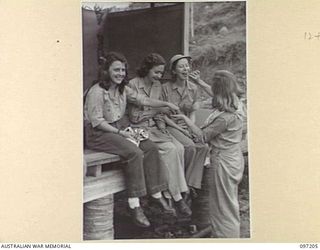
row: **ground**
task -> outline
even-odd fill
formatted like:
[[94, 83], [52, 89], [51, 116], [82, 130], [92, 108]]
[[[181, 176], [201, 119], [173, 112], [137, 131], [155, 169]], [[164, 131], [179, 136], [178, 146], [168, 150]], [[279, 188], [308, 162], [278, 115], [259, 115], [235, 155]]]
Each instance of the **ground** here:
[[[197, 208], [193, 207], [194, 214], [192, 218], [176, 218], [172, 216], [162, 215], [160, 210], [158, 208], [148, 204], [148, 200], [146, 198], [142, 199], [142, 205], [148, 218], [151, 222], [152, 226], [146, 229], [140, 228], [134, 225], [131, 221], [131, 219], [127, 210], [127, 202], [124, 191], [115, 195], [114, 221], [115, 235], [115, 239], [157, 239], [180, 238], [192, 238], [196, 236], [199, 231], [205, 227], [207, 217], [204, 216], [206, 207], [205, 202], [205, 196], [204, 192], [200, 193], [199, 197], [195, 200], [194, 205], [199, 204]], [[241, 238], [250, 238], [250, 221], [249, 190], [249, 174], [247, 160], [247, 155], [245, 155], [246, 164], [243, 179], [239, 186], [239, 198], [241, 222]], [[210, 238], [210, 234], [206, 234], [200, 238]], [[196, 222], [200, 223], [202, 227], [195, 227]]]

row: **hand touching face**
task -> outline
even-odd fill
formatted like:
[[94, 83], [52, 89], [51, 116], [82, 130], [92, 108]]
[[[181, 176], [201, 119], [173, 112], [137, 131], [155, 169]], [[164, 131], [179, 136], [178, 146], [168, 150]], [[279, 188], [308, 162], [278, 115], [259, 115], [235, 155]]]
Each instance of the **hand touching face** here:
[[198, 70], [196, 70], [192, 72], [189, 74], [190, 79], [197, 83], [198, 83], [198, 82], [200, 79], [200, 71]]

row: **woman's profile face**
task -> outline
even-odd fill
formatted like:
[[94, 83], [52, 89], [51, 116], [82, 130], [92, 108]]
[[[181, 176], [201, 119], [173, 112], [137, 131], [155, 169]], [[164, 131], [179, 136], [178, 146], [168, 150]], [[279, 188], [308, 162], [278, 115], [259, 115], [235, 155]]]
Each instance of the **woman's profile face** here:
[[108, 71], [111, 82], [112, 82], [116, 84], [121, 84], [126, 75], [126, 68], [125, 63], [124, 63], [120, 61], [114, 61], [110, 66]]
[[150, 81], [151, 82], [159, 81], [162, 77], [163, 76], [164, 68], [166, 66], [162, 65], [156, 65], [158, 66], [153, 66], [149, 71], [147, 77]]
[[173, 71], [176, 75], [178, 79], [182, 80], [186, 80], [190, 71], [190, 68], [188, 60], [186, 58], [182, 58], [177, 62], [174, 70]]

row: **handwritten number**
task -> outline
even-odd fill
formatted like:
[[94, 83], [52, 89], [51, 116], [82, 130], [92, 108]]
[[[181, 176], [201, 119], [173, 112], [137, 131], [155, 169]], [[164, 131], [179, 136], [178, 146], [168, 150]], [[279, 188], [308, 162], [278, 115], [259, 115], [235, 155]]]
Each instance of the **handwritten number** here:
[[315, 39], [320, 40], [320, 32], [314, 33], [308, 32], [304, 32], [304, 39], [307, 40], [311, 40]]

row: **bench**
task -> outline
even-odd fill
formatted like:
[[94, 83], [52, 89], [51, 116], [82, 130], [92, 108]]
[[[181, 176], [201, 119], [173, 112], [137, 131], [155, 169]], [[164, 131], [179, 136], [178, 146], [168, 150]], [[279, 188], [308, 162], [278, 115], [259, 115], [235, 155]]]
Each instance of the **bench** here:
[[125, 190], [125, 184], [124, 179], [123, 172], [119, 167], [111, 169], [107, 171], [102, 171], [102, 165], [106, 164], [115, 163], [119, 163], [119, 166], [126, 163], [121, 162], [120, 157], [117, 155], [110, 154], [101, 152], [97, 152], [89, 150], [85, 150], [84, 155], [84, 166], [86, 170], [84, 170], [85, 175], [84, 180], [84, 192], [83, 203], [87, 202], [112, 194]]

